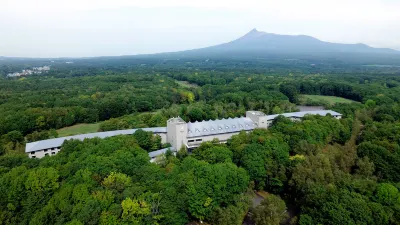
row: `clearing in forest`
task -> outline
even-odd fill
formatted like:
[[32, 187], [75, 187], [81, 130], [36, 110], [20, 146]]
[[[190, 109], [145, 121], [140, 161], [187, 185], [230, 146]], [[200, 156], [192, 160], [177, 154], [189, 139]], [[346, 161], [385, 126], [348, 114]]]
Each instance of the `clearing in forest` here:
[[93, 124], [79, 124], [68, 127], [62, 128], [56, 131], [58, 132], [59, 137], [63, 137], [68, 136], [80, 134], [91, 133], [97, 132], [99, 128], [100, 124], [101, 123], [95, 123]]
[[200, 87], [198, 85], [193, 83], [189, 83], [188, 81], [180, 81], [176, 80], [176, 84], [177, 83], [183, 87], [190, 88], [196, 88]]
[[355, 101], [348, 99], [347, 99], [340, 97], [332, 96], [314, 95], [301, 95], [301, 102], [302, 102], [306, 103], [307, 101], [320, 102], [326, 102], [332, 105], [336, 103], [354, 103]]

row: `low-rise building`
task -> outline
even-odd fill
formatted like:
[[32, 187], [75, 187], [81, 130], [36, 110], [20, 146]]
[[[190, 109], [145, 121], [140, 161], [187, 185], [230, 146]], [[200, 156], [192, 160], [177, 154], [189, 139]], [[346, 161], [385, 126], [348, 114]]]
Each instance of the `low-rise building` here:
[[[172, 118], [167, 121], [167, 127], [145, 128], [140, 128], [145, 131], [149, 131], [157, 135], [161, 136], [162, 142], [171, 144], [172, 148], [162, 149], [148, 154], [153, 161], [158, 155], [163, 154], [169, 149], [175, 152], [184, 147], [189, 150], [197, 147], [203, 142], [210, 141], [217, 139], [222, 143], [226, 142], [229, 138], [243, 131], [249, 132], [257, 128], [267, 128], [271, 126], [275, 118], [281, 115], [295, 121], [300, 121], [305, 115], [316, 115], [325, 116], [330, 115], [337, 119], [341, 119], [341, 114], [331, 110], [321, 110], [317, 111], [297, 112], [271, 115], [267, 115], [259, 111], [246, 111], [246, 117], [222, 119], [218, 120], [213, 120], [189, 123], [180, 118]], [[62, 144], [66, 140], [74, 139], [83, 140], [87, 138], [104, 138], [119, 135], [131, 135], [139, 129], [130, 129], [128, 130], [121, 130], [78, 135], [39, 141], [26, 144], [25, 152], [32, 158], [40, 158], [57, 154], [61, 149]]]
[[267, 128], [272, 125], [273, 120], [277, 117], [279, 116], [283, 116], [292, 120], [293, 121], [301, 121], [301, 119], [307, 115], [316, 115], [325, 116], [330, 115], [335, 118], [339, 119], [343, 116], [341, 114], [331, 110], [318, 110], [314, 111], [305, 111], [297, 112], [285, 113], [281, 114], [267, 115], [262, 112], [258, 111], [247, 111], [246, 113], [246, 117], [250, 118], [256, 123], [257, 127], [262, 128]]
[[[26, 145], [25, 151], [30, 158], [41, 158], [45, 156], [49, 156], [57, 154], [61, 149], [61, 147], [65, 140], [69, 140], [73, 139], [82, 140], [89, 138], [105, 138], [120, 135], [130, 135], [136, 132], [137, 129], [129, 129], [127, 130], [121, 130], [102, 132], [83, 134], [71, 136], [56, 138], [44, 140], [28, 143]], [[166, 143], [167, 137], [166, 135], [167, 131], [166, 127], [156, 127], [152, 128], [142, 128], [142, 130], [147, 131], [153, 132], [155, 135], [159, 135], [161, 137], [162, 143]]]

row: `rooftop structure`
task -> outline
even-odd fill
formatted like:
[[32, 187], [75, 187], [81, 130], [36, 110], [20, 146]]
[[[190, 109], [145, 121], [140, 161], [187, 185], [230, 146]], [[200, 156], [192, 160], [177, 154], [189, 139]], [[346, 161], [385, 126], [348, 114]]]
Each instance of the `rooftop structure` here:
[[248, 113], [249, 114], [257, 116], [266, 116], [266, 114], [260, 111], [247, 111], [246, 114]]
[[171, 117], [168, 121], [168, 122], [173, 123], [186, 123], [182, 118], [178, 117], [175, 118], [174, 116], [172, 119]]

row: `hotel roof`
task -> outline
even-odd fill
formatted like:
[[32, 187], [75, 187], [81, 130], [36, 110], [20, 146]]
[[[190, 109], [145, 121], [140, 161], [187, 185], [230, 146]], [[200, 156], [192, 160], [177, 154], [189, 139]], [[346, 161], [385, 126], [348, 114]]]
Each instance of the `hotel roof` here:
[[213, 120], [191, 123], [190, 122], [187, 124], [188, 132], [187, 137], [195, 137], [212, 135], [228, 133], [237, 132], [244, 130], [246, 131], [251, 130], [257, 127], [250, 118], [242, 117], [240, 118], [232, 118], [217, 120]]
[[175, 148], [171, 147], [166, 148], [162, 149], [156, 151], [150, 152], [148, 154], [150, 158], [157, 157], [158, 155], [165, 154], [169, 149], [171, 152], [175, 151]]
[[[50, 139], [39, 141], [28, 143], [26, 145], [25, 152], [30, 152], [35, 151], [52, 148], [59, 147], [62, 145], [65, 140], [77, 139], [78, 140], [83, 140], [87, 138], [105, 138], [120, 135], [127, 135], [135, 133], [138, 129], [130, 129], [126, 130], [121, 130], [102, 132], [93, 133], [70, 136], [58, 138]], [[156, 127], [152, 128], [138, 128], [146, 131], [150, 131], [154, 133], [166, 133], [167, 131], [166, 127]]]
[[331, 110], [319, 110], [315, 111], [307, 111], [297, 112], [278, 114], [264, 116], [268, 119], [266, 120], [272, 120], [279, 116], [280, 115], [290, 118], [301, 118], [307, 115], [314, 115], [327, 116], [325, 115], [330, 114], [333, 116], [341, 116], [342, 114], [336, 112]]

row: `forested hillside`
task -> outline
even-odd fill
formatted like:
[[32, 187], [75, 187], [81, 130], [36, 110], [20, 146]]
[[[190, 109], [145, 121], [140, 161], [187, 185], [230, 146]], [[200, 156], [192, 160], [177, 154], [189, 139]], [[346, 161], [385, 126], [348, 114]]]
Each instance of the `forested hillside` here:
[[[202, 221], [209, 224], [242, 224], [245, 218], [248, 224], [400, 224], [400, 78], [394, 71], [345, 73], [319, 73], [311, 71], [262, 70], [245, 68], [203, 69], [190, 69], [183, 66], [158, 67], [137, 69], [121, 66], [120, 70], [95, 66], [91, 68], [75, 66], [68, 71], [64, 67], [54, 68], [50, 74], [14, 79], [0, 77], [0, 224], [184, 224]], [[184, 148], [174, 155], [170, 152], [151, 163], [147, 152], [161, 147], [160, 140], [143, 131], [136, 135], [111, 137], [106, 139], [71, 140], [64, 143], [59, 154], [41, 159], [30, 159], [24, 152], [24, 143], [58, 136], [56, 129], [80, 123], [100, 122], [100, 130], [110, 130], [158, 126], [165, 126], [167, 118], [179, 116], [188, 121], [244, 116], [246, 110], [257, 110], [272, 114], [295, 111], [302, 94], [344, 97], [355, 102], [329, 105], [322, 102], [307, 102], [312, 105], [322, 105], [343, 114], [343, 119], [338, 120], [332, 117], [308, 116], [300, 122], [293, 122], [283, 117], [277, 117], [269, 130], [259, 129], [234, 136], [222, 145], [216, 141], [204, 143], [189, 154]], [[255, 192], [267, 194], [259, 206], [253, 205]], [[194, 85], [184, 85], [179, 81], [186, 81]]]

